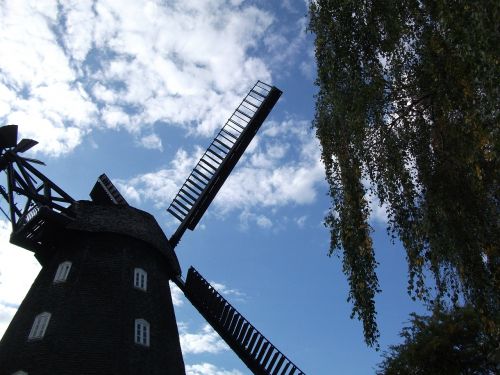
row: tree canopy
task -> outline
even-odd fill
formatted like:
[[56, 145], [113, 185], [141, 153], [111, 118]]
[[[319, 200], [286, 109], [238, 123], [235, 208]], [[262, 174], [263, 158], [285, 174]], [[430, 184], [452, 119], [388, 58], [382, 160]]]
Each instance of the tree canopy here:
[[500, 369], [500, 349], [497, 336], [496, 338], [485, 331], [479, 315], [472, 307], [468, 307], [454, 309], [446, 312], [437, 309], [432, 316], [420, 316], [412, 313], [410, 324], [402, 330], [401, 336], [405, 341], [401, 344], [391, 346], [384, 356], [384, 360], [379, 364], [377, 374], [390, 375], [411, 374], [436, 375], [497, 374]]
[[[330, 254], [340, 253], [350, 288], [348, 299], [353, 302], [353, 315], [362, 320], [366, 343], [374, 346], [378, 337], [374, 297], [380, 289], [376, 273], [377, 261], [374, 252], [369, 221], [372, 199], [377, 198], [387, 209], [389, 235], [400, 240], [406, 250], [409, 294], [430, 304], [446, 301], [454, 304], [461, 300], [474, 305], [492, 329], [497, 329], [500, 292], [499, 242], [500, 233], [499, 154], [500, 149], [499, 102], [500, 97], [499, 36], [500, 2], [491, 0], [472, 2], [464, 0], [393, 0], [312, 0], [309, 11], [310, 29], [315, 35], [318, 91], [313, 125], [320, 141], [332, 205], [325, 222], [331, 232]], [[428, 283], [425, 275], [433, 275], [433, 281]]]

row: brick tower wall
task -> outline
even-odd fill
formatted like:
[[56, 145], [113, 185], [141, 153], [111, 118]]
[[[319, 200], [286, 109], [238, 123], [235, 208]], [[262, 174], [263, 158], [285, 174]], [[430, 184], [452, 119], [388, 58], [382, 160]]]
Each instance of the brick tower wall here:
[[[153, 216], [127, 206], [97, 206], [89, 202], [79, 202], [73, 209], [77, 211], [77, 220], [60, 231], [50, 244], [50, 251], [45, 249], [43, 267], [24, 300], [0, 343], [0, 375], [6, 375], [21, 370], [31, 375], [60, 374], [120, 374], [185, 374], [178, 333], [168, 280], [178, 272], [178, 263], [158, 225], [149, 223]], [[43, 339], [28, 340], [28, 336], [36, 315], [47, 311], [52, 315]], [[150, 323], [150, 342], [148, 347], [134, 343], [135, 319], [144, 319]], [[59, 264], [66, 261], [73, 262], [66, 282], [53, 283]], [[141, 268], [147, 272], [147, 292], [134, 287], [134, 268]]]

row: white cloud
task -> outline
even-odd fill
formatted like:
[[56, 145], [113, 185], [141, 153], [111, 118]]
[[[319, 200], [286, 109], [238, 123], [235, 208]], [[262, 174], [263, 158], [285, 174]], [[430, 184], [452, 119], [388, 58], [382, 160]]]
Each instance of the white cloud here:
[[291, 0], [283, 0], [281, 4], [282, 7], [288, 11], [292, 13], [297, 13], [298, 11], [298, 9], [296, 7], [297, 4], [292, 2]]
[[207, 324], [203, 327], [201, 331], [197, 333], [187, 333], [187, 324], [179, 324], [180, 340], [181, 347], [183, 354], [191, 354], [210, 353], [214, 354], [223, 351], [229, 350], [229, 348], [216, 332]]
[[271, 32], [264, 37], [264, 44], [269, 52], [270, 64], [277, 75], [281, 76], [291, 73], [286, 67], [292, 67], [301, 66], [297, 60], [305, 53], [305, 48], [309, 45], [306, 37], [308, 20], [306, 16], [299, 17], [293, 22], [285, 22], [275, 23]]
[[304, 228], [307, 219], [307, 215], [303, 215], [295, 219], [295, 223], [296, 222], [298, 227], [300, 228]]
[[205, 362], [197, 364], [191, 365], [186, 365], [186, 375], [242, 375], [244, 374], [235, 369], [231, 370], [227, 370], [219, 368], [212, 364]]
[[37, 149], [48, 154], [57, 155], [67, 152], [79, 144], [95, 116], [96, 108], [89, 98], [63, 50], [58, 43], [56, 32], [58, 22], [57, 13], [57, 2], [42, 2], [31, 3], [20, 1], [11, 1], [0, 4], [0, 16], [2, 20], [2, 27], [0, 31], [0, 48], [3, 52], [0, 62], [0, 121], [6, 123], [23, 123], [20, 132], [22, 136], [36, 138], [40, 143]]
[[257, 225], [260, 227], [265, 228], [269, 228], [272, 226], [272, 222], [270, 219], [263, 215], [259, 215], [256, 220]]
[[246, 294], [242, 292], [237, 289], [230, 288], [228, 287], [224, 284], [213, 281], [208, 282], [222, 295], [225, 297], [232, 296], [234, 296], [238, 298], [238, 300], [242, 301], [246, 298]]
[[41, 268], [32, 253], [9, 243], [9, 238], [11, 230], [10, 223], [4, 220], [0, 220], [0, 337], [2, 336], [15, 312], [27, 293], [34, 279]]
[[6, 304], [0, 304], [0, 324], [6, 322], [8, 323], [17, 310], [17, 306], [10, 306]]
[[113, 182], [119, 191], [131, 205], [133, 203], [137, 204], [140, 204], [141, 200], [140, 193], [132, 186], [123, 184], [120, 180], [113, 180]]
[[303, 75], [308, 79], [312, 81], [312, 79], [313, 81], [316, 74], [316, 62], [314, 54], [314, 50], [313, 46], [310, 46], [307, 50], [307, 52], [304, 59], [300, 64], [300, 70]]
[[[365, 194], [365, 198], [368, 203], [368, 205], [370, 212], [369, 218], [369, 222], [373, 224], [378, 224], [376, 223], [384, 224], [388, 223], [387, 205], [385, 203], [381, 205], [379, 199], [369, 189], [369, 182], [366, 180], [362, 180], [365, 187], [368, 190]], [[332, 213], [335, 218], [339, 218], [339, 213], [335, 210], [331, 212], [327, 210], [323, 213], [325, 217]]]
[[246, 230], [250, 227], [250, 224], [254, 223], [261, 228], [265, 229], [269, 229], [273, 226], [273, 222], [266, 216], [261, 214], [261, 215], [256, 214], [247, 209], [243, 210], [239, 216], [240, 224], [241, 229]]
[[[102, 0], [95, 3], [95, 16], [89, 16], [89, 8], [81, 9], [70, 6], [63, 7], [66, 14], [83, 13], [78, 19], [83, 20], [87, 16], [88, 22], [70, 22], [73, 32], [66, 40], [73, 50], [83, 51], [82, 44], [87, 48], [88, 57], [99, 51], [103, 57], [99, 67], [89, 74], [91, 79], [105, 83], [95, 87], [94, 93], [99, 100], [109, 106], [131, 106], [135, 108], [131, 121], [132, 127], [147, 126], [158, 121], [180, 124], [190, 128], [196, 123], [195, 130], [203, 134], [211, 134], [244, 91], [258, 78], [269, 80], [270, 74], [264, 62], [250, 53], [273, 20], [271, 15], [252, 6], [245, 6], [222, 0], [207, 3], [197, 1], [149, 2], [145, 5], [132, 0], [118, 2]], [[96, 50], [92, 50], [87, 41], [82, 42], [77, 35], [88, 34], [91, 29]], [[126, 128], [131, 124], [122, 124]]]
[[[253, 223], [263, 228], [273, 227], [273, 218], [254, 211], [263, 208], [274, 208], [292, 204], [301, 205], [311, 204], [316, 200], [318, 188], [324, 183], [324, 168], [320, 158], [320, 148], [317, 140], [309, 129], [309, 123], [305, 121], [289, 120], [280, 123], [268, 123], [259, 137], [247, 151], [220, 191], [213, 204], [216, 213], [223, 217], [229, 212], [240, 211], [240, 220], [243, 228]], [[124, 186], [125, 196], [128, 190], [138, 194], [137, 200], [150, 200], [154, 202], [170, 202], [173, 198], [205, 150], [197, 146], [190, 154], [183, 149], [179, 149], [169, 167], [153, 172], [137, 176], [127, 181], [120, 181], [120, 188]]]
[[66, 1], [59, 4], [54, 1], [19, 1], [0, 2], [0, 15], [2, 22], [0, 33], [0, 49], [3, 53], [0, 62], [0, 121], [4, 123], [19, 123], [22, 136], [35, 138], [41, 142], [36, 151], [56, 156], [69, 152], [79, 145], [84, 137], [96, 128], [103, 127], [114, 129], [123, 128], [137, 135], [144, 147], [162, 149], [158, 138], [150, 134], [154, 124], [184, 126], [188, 131], [210, 136], [238, 103], [241, 97], [257, 79], [271, 81], [271, 74], [265, 62], [256, 53], [274, 19], [270, 13], [240, 1], [221, 0], [206, 2], [191, 0], [164, 2], [158, 0], [149, 2], [100, 0], [94, 2]]
[[18, 308], [9, 306], [1, 302], [0, 303], [0, 338], [3, 336], [9, 325], [13, 317], [17, 310], [17, 309]]
[[[279, 124], [272, 124], [264, 131], [260, 138], [262, 145], [257, 148], [250, 159], [250, 163], [245, 163], [230, 176], [215, 201], [216, 206], [223, 211], [228, 211], [243, 207], [248, 209], [255, 206], [266, 207], [283, 206], [289, 204], [309, 204], [315, 201], [318, 187], [324, 179], [324, 169], [320, 159], [320, 149], [318, 141], [308, 129], [310, 123], [302, 121], [289, 120]], [[281, 150], [294, 150], [285, 154], [281, 152], [276, 153], [271, 150], [276, 148], [276, 144], [281, 144]], [[261, 159], [266, 160], [267, 164], [254, 162]]]
[[155, 172], [148, 173], [137, 176], [127, 181], [121, 180], [117, 180], [117, 185], [127, 199], [129, 198], [137, 202], [143, 199], [147, 199], [157, 203], [162, 209], [166, 201], [171, 201], [203, 153], [202, 149], [198, 147], [194, 151], [190, 156], [184, 149], [179, 149], [170, 164], [169, 168], [161, 169]]
[[382, 204], [378, 198], [375, 193], [374, 185], [367, 178], [363, 178], [362, 183], [365, 189], [366, 189], [365, 198], [367, 200], [370, 212], [369, 220], [375, 223], [380, 223], [384, 224], [388, 222], [387, 207], [386, 203]]
[[373, 195], [368, 195], [369, 202], [369, 206], [371, 211], [370, 214], [370, 219], [371, 221], [378, 222], [384, 224], [388, 222], [387, 205], [385, 204], [381, 205], [379, 199]]
[[183, 305], [184, 304], [184, 300], [185, 298], [183, 292], [174, 283], [170, 281], [169, 284], [171, 292], [172, 299], [173, 305], [178, 307]]
[[148, 149], [156, 149], [162, 151], [163, 149], [162, 142], [158, 135], [154, 134], [149, 134], [151, 135], [144, 136], [140, 139], [139, 144]]

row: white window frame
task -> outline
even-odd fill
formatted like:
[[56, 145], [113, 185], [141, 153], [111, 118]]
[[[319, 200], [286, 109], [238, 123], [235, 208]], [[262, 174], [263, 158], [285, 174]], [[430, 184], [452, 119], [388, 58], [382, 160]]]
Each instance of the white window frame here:
[[70, 271], [72, 264], [73, 263], [69, 261], [65, 261], [61, 263], [60, 263], [56, 272], [53, 282], [56, 283], [61, 283], [66, 281]]
[[141, 290], [146, 291], [147, 291], [147, 276], [148, 276], [146, 271], [140, 268], [135, 268], [134, 271], [134, 287]]
[[135, 319], [134, 340], [135, 343], [144, 346], [149, 347], [150, 345], [150, 323], [143, 319]]
[[38, 314], [35, 318], [31, 329], [28, 338], [29, 340], [42, 339], [44, 336], [51, 317], [51, 313], [47, 312], [43, 312], [43, 313]]

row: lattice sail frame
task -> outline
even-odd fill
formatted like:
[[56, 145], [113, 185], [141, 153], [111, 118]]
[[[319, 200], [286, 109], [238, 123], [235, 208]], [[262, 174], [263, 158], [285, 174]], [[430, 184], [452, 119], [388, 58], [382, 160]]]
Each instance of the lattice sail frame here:
[[167, 209], [167, 211], [180, 221], [180, 225], [170, 240], [172, 247], [176, 246], [186, 229], [193, 230], [196, 226], [221, 187], [278, 100], [282, 93], [279, 89], [263, 82], [258, 81], [244, 98], [209, 146]]
[[[58, 213], [64, 211], [67, 206], [75, 201], [73, 198], [37, 169], [33, 164], [46, 165], [38, 160], [24, 157], [19, 154], [36, 145], [38, 142], [27, 139], [23, 139], [18, 143], [15, 141], [6, 142], [3, 138], [0, 142], [0, 171], [4, 171], [6, 175], [6, 187], [0, 185], [0, 194], [9, 206], [8, 213], [2, 208], [2, 212], [12, 224], [14, 233], [21, 225], [29, 220], [41, 206], [45, 206]], [[0, 137], [6, 134], [5, 130], [9, 130], [15, 127], [15, 136], [11, 134], [14, 138], [17, 138], [17, 125], [8, 125], [0, 128]]]
[[189, 268], [185, 284], [177, 281], [177, 285], [181, 288], [188, 299], [192, 304], [254, 374], [273, 375], [305, 375], [285, 354], [280, 351], [239, 312], [211, 285], [201, 275], [195, 268]]
[[[34, 251], [40, 246], [40, 237], [47, 220], [67, 220], [66, 208], [74, 202], [73, 198], [37, 169], [33, 164], [45, 165], [41, 161], [21, 156], [20, 154], [35, 146], [38, 142], [28, 139], [23, 139], [17, 144], [17, 125], [7, 125], [0, 128], [0, 172], [4, 170], [6, 177], [6, 186], [0, 185], [0, 210], [12, 224], [11, 242]], [[2, 207], [4, 203], [8, 207], [7, 211]]]

